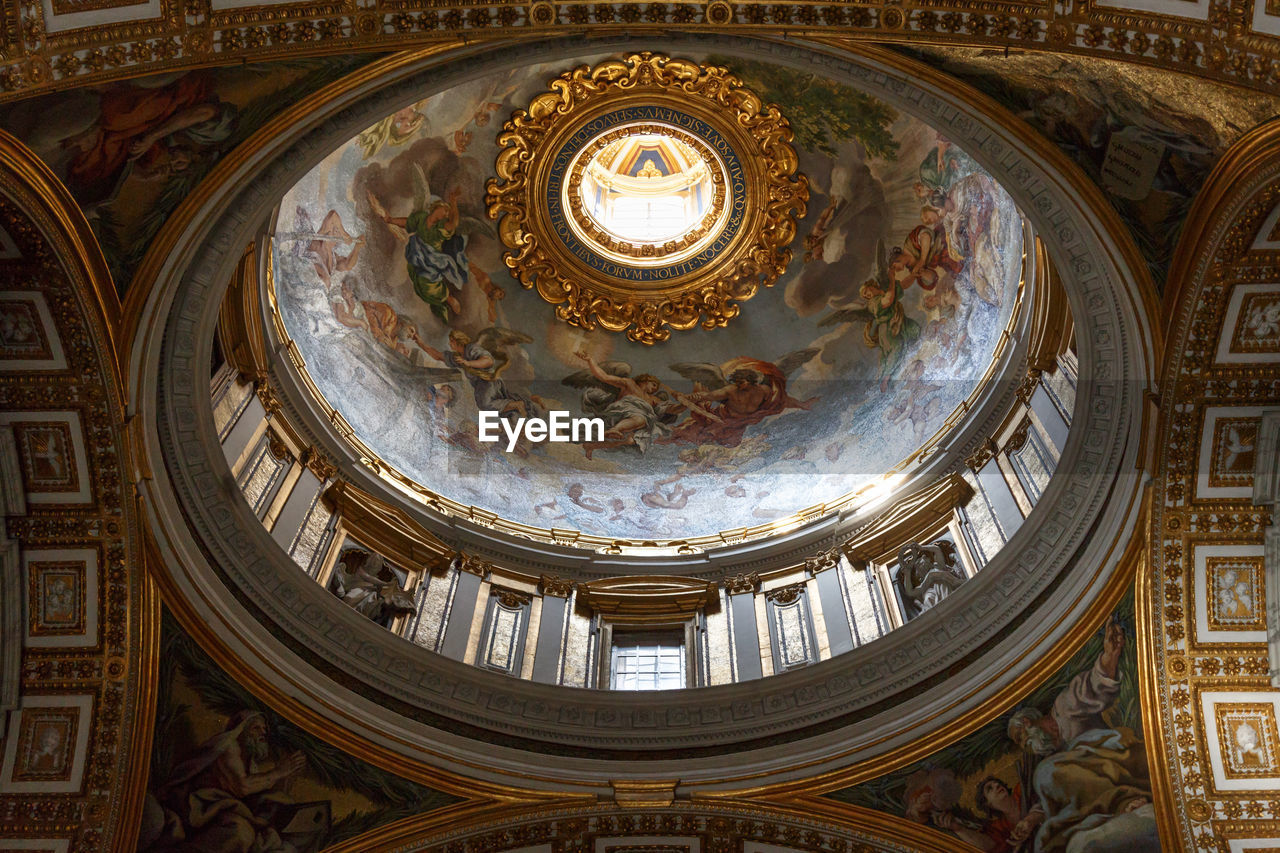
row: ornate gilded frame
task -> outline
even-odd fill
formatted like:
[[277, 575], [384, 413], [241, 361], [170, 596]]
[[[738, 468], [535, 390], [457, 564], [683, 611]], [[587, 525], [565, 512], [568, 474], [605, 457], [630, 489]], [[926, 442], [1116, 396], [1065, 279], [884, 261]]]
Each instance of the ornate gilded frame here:
[[[489, 217], [499, 221], [499, 237], [510, 250], [503, 259], [521, 284], [555, 305], [558, 318], [586, 330], [599, 325], [647, 345], [667, 339], [673, 329], [723, 327], [740, 312], [738, 304], [776, 281], [791, 259], [790, 245], [808, 201], [808, 180], [799, 174], [790, 127], [776, 105], [767, 105], [724, 68], [643, 52], [568, 71], [549, 82], [549, 89], [511, 117], [498, 137], [497, 177], [486, 185]], [[710, 147], [719, 160], [724, 206], [709, 233], [694, 232], [664, 248], [673, 260], [663, 264], [661, 251], [642, 254], [629, 244], [583, 234], [571, 210], [576, 197], [574, 165], [582, 162], [585, 151], [614, 127], [665, 128]]]

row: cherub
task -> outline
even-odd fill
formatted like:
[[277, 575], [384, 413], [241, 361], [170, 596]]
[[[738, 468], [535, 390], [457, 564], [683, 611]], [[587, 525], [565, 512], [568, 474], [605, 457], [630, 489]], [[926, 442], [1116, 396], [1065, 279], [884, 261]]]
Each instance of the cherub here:
[[877, 273], [861, 285], [859, 293], [862, 301], [836, 311], [819, 321], [819, 327], [858, 321], [864, 321], [863, 338], [867, 347], [879, 349], [879, 379], [881, 392], [887, 389], [888, 382], [902, 359], [904, 344], [918, 338], [920, 330], [919, 323], [907, 316], [902, 302], [903, 286], [895, 277], [895, 267], [886, 258], [884, 243], [880, 241], [877, 247]]
[[477, 408], [483, 411], [497, 411], [504, 417], [513, 414], [523, 417], [541, 414], [545, 409], [537, 398], [522, 392], [513, 390], [499, 377], [510, 364], [509, 348], [517, 344], [532, 342], [532, 338], [522, 333], [499, 327], [488, 327], [480, 332], [475, 340], [459, 329], [451, 330], [448, 336], [449, 352], [443, 352], [421, 341], [415, 330], [412, 339], [431, 357], [461, 371], [471, 384]]

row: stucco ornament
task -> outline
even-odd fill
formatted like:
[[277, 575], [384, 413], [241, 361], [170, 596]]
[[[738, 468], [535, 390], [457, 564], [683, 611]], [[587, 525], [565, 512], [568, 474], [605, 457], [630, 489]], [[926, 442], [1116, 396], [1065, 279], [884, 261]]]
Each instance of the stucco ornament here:
[[[649, 344], [668, 339], [671, 329], [723, 327], [739, 313], [739, 303], [777, 280], [791, 259], [797, 220], [804, 217], [809, 194], [807, 179], [799, 173], [792, 131], [776, 105], [767, 105], [724, 68], [645, 52], [574, 69], [550, 81], [549, 91], [534, 97], [527, 110], [517, 110], [498, 136], [497, 177], [487, 184], [488, 215], [499, 222], [499, 236], [509, 251], [503, 259], [520, 283], [556, 306], [557, 317], [575, 326], [624, 331], [631, 340]], [[603, 195], [616, 191], [615, 177], [636, 204], [692, 199], [686, 225], [647, 236], [610, 228], [594, 206]], [[657, 152], [653, 158], [619, 156], [628, 148]]]

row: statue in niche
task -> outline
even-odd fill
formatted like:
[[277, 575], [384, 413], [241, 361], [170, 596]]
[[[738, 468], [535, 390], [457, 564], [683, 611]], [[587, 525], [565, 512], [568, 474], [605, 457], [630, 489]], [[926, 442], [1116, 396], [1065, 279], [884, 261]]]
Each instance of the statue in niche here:
[[930, 544], [909, 543], [900, 548], [898, 554], [899, 570], [895, 580], [907, 611], [906, 615], [908, 619], [914, 618], [934, 606], [946, 597], [964, 581], [965, 577], [959, 565], [955, 545], [948, 540], [939, 540]]
[[330, 584], [330, 590], [352, 608], [378, 623], [387, 626], [396, 616], [414, 613], [415, 607], [412, 594], [402, 589], [400, 580], [380, 555], [359, 549], [350, 549], [341, 554]]

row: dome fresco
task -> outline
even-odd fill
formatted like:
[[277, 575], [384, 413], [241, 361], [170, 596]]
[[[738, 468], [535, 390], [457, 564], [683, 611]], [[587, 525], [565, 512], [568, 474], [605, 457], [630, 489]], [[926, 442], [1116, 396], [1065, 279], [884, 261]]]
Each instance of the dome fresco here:
[[[566, 529], [617, 539], [683, 539], [769, 523], [841, 497], [883, 477], [934, 437], [985, 376], [1017, 302], [1023, 255], [1022, 219], [1012, 200], [977, 163], [933, 128], [855, 89], [780, 66], [713, 56], [681, 57], [728, 68], [788, 119], [811, 197], [791, 248], [795, 256], [777, 283], [749, 299], [727, 329], [678, 331], [651, 347], [604, 329], [585, 331], [556, 319], [555, 308], [511, 279], [484, 199], [504, 121], [573, 64], [534, 65], [474, 80], [409, 105], [353, 138], [309, 171], [283, 198], [273, 237], [273, 278], [279, 315], [318, 391], [380, 460], [430, 491], [532, 527]], [[610, 428], [602, 443], [481, 443], [477, 412], [483, 408], [514, 418], [565, 409], [574, 416], [601, 416]], [[651, 396], [643, 406], [620, 389], [618, 376], [636, 380]]]

